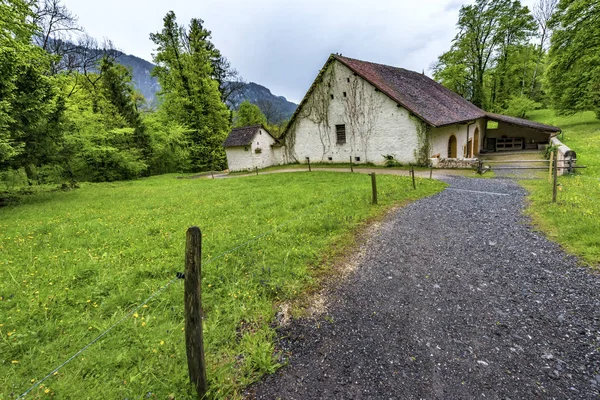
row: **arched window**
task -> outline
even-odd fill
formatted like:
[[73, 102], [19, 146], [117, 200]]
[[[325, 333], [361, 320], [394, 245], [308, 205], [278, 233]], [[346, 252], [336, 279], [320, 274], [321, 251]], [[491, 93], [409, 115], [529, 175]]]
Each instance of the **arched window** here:
[[455, 136], [451, 135], [448, 142], [448, 158], [457, 158], [457, 141]]

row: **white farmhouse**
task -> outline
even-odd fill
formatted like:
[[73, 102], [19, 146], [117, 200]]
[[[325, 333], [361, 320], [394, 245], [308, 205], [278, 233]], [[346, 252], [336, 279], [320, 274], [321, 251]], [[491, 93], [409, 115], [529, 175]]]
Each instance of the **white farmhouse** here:
[[[331, 55], [300, 104], [283, 135], [284, 147], [283, 162], [305, 162], [307, 157], [314, 162], [346, 162], [383, 164], [387, 155], [401, 163], [426, 164], [473, 158], [481, 152], [489, 152], [535, 148], [548, 144], [550, 137], [559, 132], [558, 128], [521, 119], [488, 113], [423, 74], [395, 67], [358, 60], [337, 55]], [[248, 165], [249, 160], [236, 165]]]
[[273, 165], [278, 165], [283, 163], [283, 156], [280, 142], [272, 136], [264, 126], [260, 125], [254, 125], [233, 129], [225, 141], [224, 145], [228, 162], [229, 171], [247, 171], [256, 168], [264, 168]]

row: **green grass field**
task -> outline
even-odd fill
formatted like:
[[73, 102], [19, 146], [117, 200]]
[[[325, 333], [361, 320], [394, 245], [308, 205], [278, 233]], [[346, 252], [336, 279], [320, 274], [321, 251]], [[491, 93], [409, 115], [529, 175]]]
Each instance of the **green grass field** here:
[[530, 193], [530, 203], [529, 212], [535, 223], [551, 237], [571, 252], [580, 256], [582, 260], [595, 267], [600, 266], [600, 122], [592, 112], [579, 113], [573, 116], [556, 116], [552, 110], [541, 110], [530, 113], [532, 119], [560, 127], [564, 132], [563, 142], [577, 153], [577, 164], [587, 166], [587, 169], [579, 169], [575, 175], [559, 177], [558, 203], [551, 203], [551, 185], [545, 180], [521, 182]]
[[[309, 173], [278, 174], [228, 179], [177, 179], [173, 176], [161, 176], [136, 181], [82, 185], [81, 190], [49, 192], [28, 196], [15, 206], [0, 208], [0, 399], [15, 398], [159, 289], [183, 269], [185, 232], [190, 225], [199, 225], [203, 232], [203, 286], [205, 345], [211, 398], [238, 398], [241, 388], [278, 367], [274, 346], [273, 321], [277, 302], [292, 300], [311, 287], [328, 268], [323, 260], [353, 243], [354, 233], [365, 221], [380, 215], [392, 205], [439, 192], [445, 184], [420, 178], [416, 192], [406, 177], [378, 176], [379, 206], [370, 205], [370, 177], [362, 174], [313, 172]], [[31, 393], [31, 398], [190, 398], [185, 354], [182, 281], [177, 281]], [[232, 252], [224, 253], [266, 232], [270, 233]]]

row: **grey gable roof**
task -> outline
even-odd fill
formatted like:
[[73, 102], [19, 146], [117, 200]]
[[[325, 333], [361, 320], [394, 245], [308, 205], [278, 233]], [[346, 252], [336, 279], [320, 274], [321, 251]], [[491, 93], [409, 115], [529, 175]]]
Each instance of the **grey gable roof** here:
[[250, 145], [254, 137], [258, 132], [261, 128], [265, 131], [271, 136], [270, 132], [263, 126], [259, 124], [259, 125], [248, 126], [234, 129], [230, 132], [223, 145], [225, 147], [232, 147], [245, 146]]

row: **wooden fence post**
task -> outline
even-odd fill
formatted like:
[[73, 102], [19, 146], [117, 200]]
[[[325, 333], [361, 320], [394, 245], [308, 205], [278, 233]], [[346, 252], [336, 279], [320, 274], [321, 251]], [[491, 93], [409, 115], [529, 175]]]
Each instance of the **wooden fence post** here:
[[550, 160], [548, 174], [548, 182], [551, 182], [552, 180], [552, 173], [554, 156], [554, 152], [553, 150], [550, 154]]
[[413, 189], [416, 189], [415, 177], [414, 172], [414, 167], [412, 166], [411, 165], [410, 170], [412, 178]]
[[378, 204], [377, 194], [376, 175], [375, 173], [371, 173], [370, 176], [371, 176], [372, 190], [372, 204], [376, 205], [377, 204]]
[[353, 165], [352, 156], [350, 156], [350, 167], [352, 173], [353, 171]]
[[309, 172], [313, 172], [311, 170], [310, 159], [311, 158], [307, 157], [306, 158], [308, 165]]
[[207, 389], [206, 369], [204, 353], [203, 338], [202, 310], [201, 293], [201, 230], [197, 227], [191, 227], [187, 230], [186, 237], [185, 266], [184, 285], [185, 292], [184, 296], [185, 306], [185, 325], [186, 347], [189, 377], [191, 382], [198, 394], [198, 398], [202, 399], [206, 395]]
[[554, 163], [553, 176], [553, 187], [552, 202], [555, 203], [556, 203], [557, 193], [557, 185], [558, 165], [558, 156]]
[[429, 178], [431, 181], [432, 177], [433, 166], [430, 166], [430, 171]]

